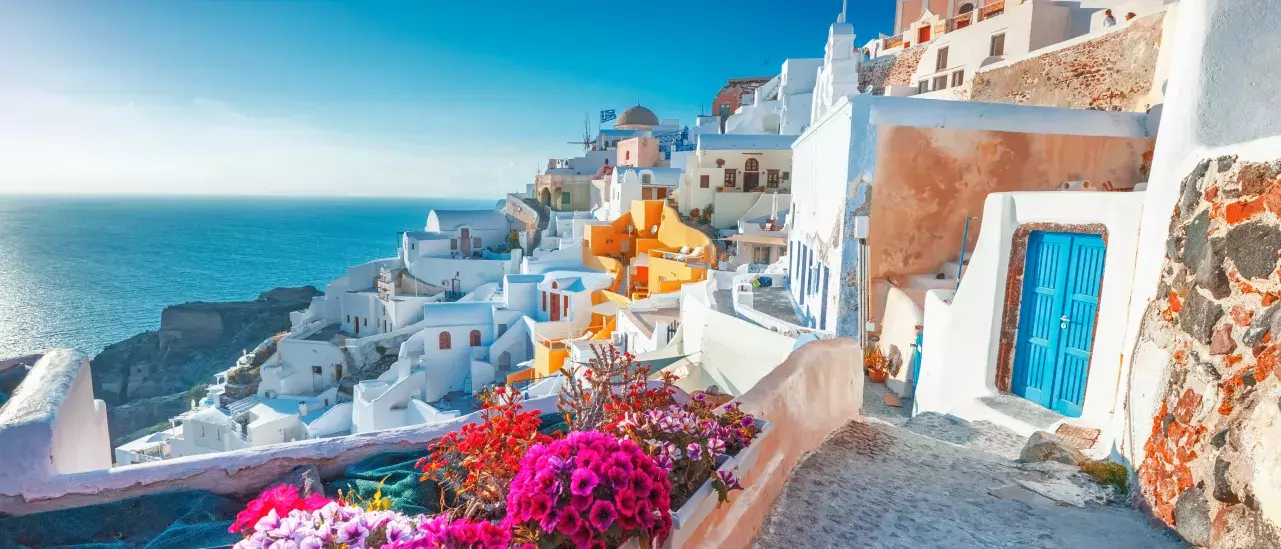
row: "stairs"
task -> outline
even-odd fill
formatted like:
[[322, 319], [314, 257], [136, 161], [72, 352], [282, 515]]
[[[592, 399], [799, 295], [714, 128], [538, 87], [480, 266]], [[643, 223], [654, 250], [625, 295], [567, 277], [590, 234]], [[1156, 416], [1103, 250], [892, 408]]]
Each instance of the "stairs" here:
[[522, 198], [524, 202], [538, 213], [538, 222], [531, 244], [531, 252], [539, 246], [543, 232], [547, 228], [550, 215], [549, 209], [535, 199], [531, 198]]

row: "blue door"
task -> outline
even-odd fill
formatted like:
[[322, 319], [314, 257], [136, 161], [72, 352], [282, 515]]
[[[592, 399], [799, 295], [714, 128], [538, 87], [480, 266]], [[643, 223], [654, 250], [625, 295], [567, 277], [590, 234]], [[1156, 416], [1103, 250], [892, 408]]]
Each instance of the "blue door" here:
[[1106, 250], [1103, 240], [1099, 235], [1064, 233], [1033, 232], [1029, 237], [1012, 383], [1011, 388], [1014, 393], [1070, 417], [1079, 417], [1082, 410]]

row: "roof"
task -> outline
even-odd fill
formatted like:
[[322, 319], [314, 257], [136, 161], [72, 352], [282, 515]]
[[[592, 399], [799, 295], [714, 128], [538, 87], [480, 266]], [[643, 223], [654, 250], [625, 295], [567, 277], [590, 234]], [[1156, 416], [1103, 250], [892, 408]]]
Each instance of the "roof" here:
[[640, 105], [636, 105], [625, 110], [617, 119], [615, 126], [635, 125], [656, 126], [660, 124], [658, 117], [649, 109]]
[[405, 234], [408, 238], [416, 240], [447, 240], [451, 238], [450, 235], [437, 232], [421, 231], [416, 230], [412, 231], [406, 231]]
[[604, 136], [610, 137], [637, 136], [643, 136], [647, 134], [647, 132], [643, 130], [625, 129], [600, 129], [600, 134]]
[[697, 149], [702, 150], [789, 150], [798, 136], [767, 134], [699, 134]]
[[746, 234], [736, 234], [721, 240], [746, 243], [783, 246], [787, 245], [787, 239], [781, 236]]
[[504, 212], [500, 210], [488, 209], [490, 210], [432, 210], [429, 214], [426, 228], [427, 232], [443, 232], [452, 231], [464, 226], [480, 230], [507, 230], [509, 226], [508, 218]]
[[455, 302], [451, 303], [430, 303], [424, 304], [424, 318], [421, 325], [425, 327], [445, 327], [465, 325], [479, 325], [492, 323], [494, 303], [489, 302]]
[[236, 429], [236, 422], [225, 412], [217, 408], [209, 407], [189, 411], [177, 417], [185, 421], [192, 421], [225, 427], [229, 429]]
[[540, 274], [508, 274], [506, 277], [506, 282], [511, 283], [534, 283], [541, 282], [544, 277]]
[[613, 276], [606, 273], [590, 271], [585, 272], [579, 271], [558, 270], [544, 273], [544, 281], [555, 281], [559, 290], [572, 292], [595, 291], [610, 287], [613, 282]]

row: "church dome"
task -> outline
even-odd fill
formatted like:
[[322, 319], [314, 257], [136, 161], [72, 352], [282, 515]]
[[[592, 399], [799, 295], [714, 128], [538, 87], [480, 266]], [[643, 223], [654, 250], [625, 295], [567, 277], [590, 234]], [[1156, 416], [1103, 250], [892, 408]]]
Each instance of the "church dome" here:
[[615, 125], [616, 127], [627, 126], [656, 126], [660, 124], [658, 117], [649, 109], [640, 105], [637, 105], [627, 109], [619, 116]]

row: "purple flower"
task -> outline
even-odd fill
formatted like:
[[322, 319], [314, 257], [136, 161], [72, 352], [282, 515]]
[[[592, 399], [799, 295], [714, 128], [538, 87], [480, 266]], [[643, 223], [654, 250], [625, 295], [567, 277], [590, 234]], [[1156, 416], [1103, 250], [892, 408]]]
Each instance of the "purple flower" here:
[[699, 460], [702, 455], [702, 448], [699, 444], [695, 443], [691, 443], [686, 446], [685, 450], [687, 457], [692, 460]]
[[745, 428], [749, 428], [755, 426], [755, 421], [753, 417], [749, 415], [745, 415], [740, 421], [740, 425]]
[[581, 468], [574, 471], [571, 480], [570, 490], [573, 495], [580, 496], [589, 496], [599, 483], [599, 479], [597, 475], [588, 469]]
[[589, 520], [593, 528], [600, 532], [606, 532], [616, 519], [616, 513], [613, 505], [606, 501], [596, 501], [593, 505], [589, 512]]
[[695, 393], [694, 398], [696, 400], [701, 402], [701, 401], [705, 400], [706, 396], [701, 392], [697, 393]]
[[726, 445], [724, 441], [718, 438], [712, 438], [707, 441], [707, 450], [712, 453], [713, 456], [718, 456], [725, 453]]
[[653, 482], [649, 476], [643, 471], [635, 470], [631, 476], [631, 481], [630, 488], [638, 497], [647, 497], [653, 486]]
[[614, 466], [609, 468], [608, 472], [608, 476], [611, 485], [614, 490], [618, 490], [630, 486], [630, 471], [621, 467]]
[[593, 501], [592, 497], [589, 495], [573, 495], [571, 498], [571, 504], [574, 509], [580, 513], [588, 511]]
[[573, 507], [562, 508], [558, 514], [557, 519], [558, 519], [557, 530], [563, 535], [573, 537], [584, 525], [583, 519]]
[[344, 543], [350, 545], [357, 545], [363, 543], [369, 532], [359, 520], [352, 520], [341, 524], [338, 528], [338, 533], [336, 539], [337, 543]]
[[321, 538], [314, 536], [308, 536], [299, 541], [298, 549], [323, 549], [325, 543]]
[[742, 487], [739, 481], [731, 471], [717, 471], [717, 475], [721, 481], [725, 484], [728, 489], [741, 489]]

